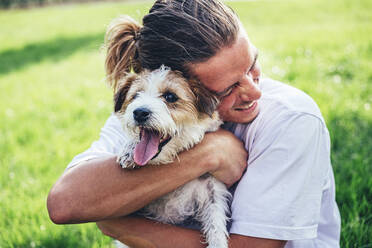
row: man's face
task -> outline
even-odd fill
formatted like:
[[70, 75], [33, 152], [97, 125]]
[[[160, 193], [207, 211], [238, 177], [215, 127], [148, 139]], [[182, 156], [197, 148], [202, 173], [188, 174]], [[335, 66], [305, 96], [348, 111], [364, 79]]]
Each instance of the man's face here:
[[191, 73], [195, 75], [208, 89], [220, 96], [221, 101], [218, 110], [221, 118], [225, 121], [240, 123], [247, 123], [253, 121], [259, 112], [258, 100], [261, 96], [261, 92], [258, 86], [261, 72], [260, 67], [257, 61], [257, 50], [249, 40], [243, 27], [242, 26], [235, 42], [231, 46], [222, 48], [215, 56], [204, 62], [194, 64], [190, 65]]

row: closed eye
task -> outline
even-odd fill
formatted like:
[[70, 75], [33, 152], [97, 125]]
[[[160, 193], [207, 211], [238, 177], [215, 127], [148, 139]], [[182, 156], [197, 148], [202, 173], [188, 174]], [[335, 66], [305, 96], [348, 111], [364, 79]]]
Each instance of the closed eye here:
[[223, 98], [228, 96], [232, 93], [233, 89], [237, 87], [238, 85], [239, 87], [239, 82], [237, 82], [222, 92], [217, 93], [219, 92], [216, 93], [216, 94], [219, 98]]
[[250, 67], [249, 71], [250, 73], [253, 69], [254, 71], [255, 66], [256, 67], [258, 55], [258, 51], [255, 56], [254, 60], [251, 67]]

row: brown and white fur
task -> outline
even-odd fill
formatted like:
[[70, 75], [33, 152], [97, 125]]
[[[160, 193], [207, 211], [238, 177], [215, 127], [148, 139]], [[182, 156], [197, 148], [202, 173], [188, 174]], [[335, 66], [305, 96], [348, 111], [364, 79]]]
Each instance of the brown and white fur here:
[[[120, 81], [115, 96], [115, 111], [123, 126], [124, 131], [130, 139], [118, 157], [118, 161], [123, 168], [133, 168], [143, 166], [147, 164], [164, 164], [169, 163], [176, 159], [179, 152], [189, 149], [202, 140], [205, 132], [217, 130], [221, 123], [216, 110], [217, 100], [208, 91], [195, 81], [186, 81], [180, 73], [173, 71], [163, 66], [159, 69], [151, 72], [146, 70], [138, 74], [129, 74]], [[202, 232], [210, 248], [228, 248], [228, 234], [226, 229], [228, 208], [228, 201], [230, 194], [224, 184], [220, 182], [211, 175], [207, 174], [186, 184], [145, 206], [142, 212], [149, 218], [165, 223], [175, 224], [180, 223], [191, 216], [201, 223]]]

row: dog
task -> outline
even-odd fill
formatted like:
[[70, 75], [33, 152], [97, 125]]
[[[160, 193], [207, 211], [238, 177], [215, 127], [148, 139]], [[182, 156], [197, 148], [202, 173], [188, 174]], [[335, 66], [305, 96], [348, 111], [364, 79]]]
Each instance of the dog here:
[[[115, 113], [121, 122], [124, 130], [130, 140], [123, 148], [117, 159], [122, 168], [136, 168], [151, 164], [169, 164], [177, 158], [177, 154], [192, 147], [203, 139], [205, 133], [217, 130], [222, 123], [216, 110], [218, 99], [196, 80], [186, 80], [180, 72], [174, 71], [162, 65], [159, 69], [152, 71], [145, 70], [138, 74], [129, 74], [120, 81], [114, 97], [114, 107]], [[231, 196], [225, 185], [209, 174], [193, 180], [147, 205], [141, 211], [146, 217], [163, 223], [178, 224], [191, 217], [200, 222], [202, 231], [209, 248], [228, 248], [228, 233], [226, 227], [228, 219], [228, 202]]]

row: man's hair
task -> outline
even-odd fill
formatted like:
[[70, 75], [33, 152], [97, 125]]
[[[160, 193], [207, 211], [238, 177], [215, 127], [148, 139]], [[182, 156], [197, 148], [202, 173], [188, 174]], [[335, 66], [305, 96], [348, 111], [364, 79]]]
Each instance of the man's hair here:
[[129, 17], [125, 16], [120, 17], [113, 22], [109, 27], [106, 36], [106, 45], [107, 49], [106, 68], [109, 83], [115, 88], [118, 80], [129, 71], [140, 72], [143, 68], [153, 70], [158, 68], [163, 64], [174, 70], [182, 71], [186, 77], [189, 72], [188, 68], [191, 63], [196, 63], [203, 62], [214, 56], [221, 48], [232, 45], [236, 39], [239, 29], [239, 22], [237, 17], [231, 9], [218, 0], [157, 0], [152, 7], [147, 15], [144, 16], [142, 26]]

